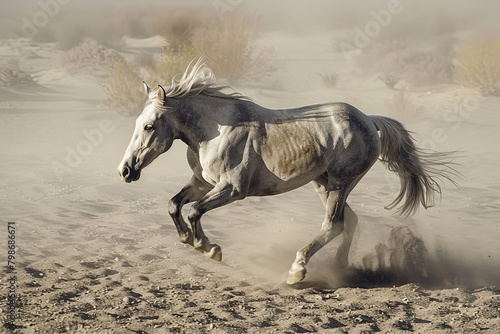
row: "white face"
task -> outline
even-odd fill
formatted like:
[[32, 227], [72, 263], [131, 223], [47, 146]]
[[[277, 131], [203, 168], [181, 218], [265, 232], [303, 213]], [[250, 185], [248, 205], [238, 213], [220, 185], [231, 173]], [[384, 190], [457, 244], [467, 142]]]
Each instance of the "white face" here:
[[[168, 123], [167, 113], [155, 107], [155, 104], [152, 100], [145, 108], [141, 114], [137, 119], [135, 129], [122, 161], [118, 167], [118, 171], [122, 179], [126, 182], [136, 181], [140, 178], [141, 170], [148, 165], [155, 159], [170, 148], [174, 139], [171, 127]], [[146, 91], [150, 92], [149, 87]]]

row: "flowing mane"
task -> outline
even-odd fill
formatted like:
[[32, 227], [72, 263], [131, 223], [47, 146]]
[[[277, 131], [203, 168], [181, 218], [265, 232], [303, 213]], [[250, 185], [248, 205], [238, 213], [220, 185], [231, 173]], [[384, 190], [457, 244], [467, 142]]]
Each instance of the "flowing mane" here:
[[[190, 63], [180, 79], [173, 78], [170, 86], [164, 88], [166, 97], [175, 98], [179, 98], [203, 94], [216, 97], [246, 100], [250, 99], [236, 92], [228, 93], [223, 92], [224, 89], [231, 88], [227, 86], [218, 86], [215, 84], [216, 78], [211, 68], [207, 66], [202, 57], [199, 57], [196, 61], [194, 60]], [[150, 99], [157, 95], [157, 88], [150, 93]]]

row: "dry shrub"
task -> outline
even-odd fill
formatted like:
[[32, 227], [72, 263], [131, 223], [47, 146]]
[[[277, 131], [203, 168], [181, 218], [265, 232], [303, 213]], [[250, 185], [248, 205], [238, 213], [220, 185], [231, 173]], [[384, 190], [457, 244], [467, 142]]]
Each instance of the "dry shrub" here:
[[393, 88], [397, 83], [403, 81], [410, 87], [417, 87], [432, 84], [450, 83], [452, 81], [453, 69], [453, 60], [455, 51], [454, 46], [454, 39], [447, 35], [436, 39], [435, 44], [431, 44], [429, 49], [411, 48], [404, 43], [399, 41], [389, 41], [364, 48], [356, 59], [357, 64], [365, 70], [382, 73], [379, 77], [389, 88]]
[[180, 75], [185, 72], [186, 69], [190, 62], [198, 56], [198, 54], [194, 48], [185, 44], [175, 44], [167, 42], [162, 48], [163, 52], [158, 62], [153, 66], [147, 68], [147, 82], [151, 85], [170, 85], [172, 80], [176, 75]]
[[158, 85], [170, 85], [174, 76], [184, 73], [189, 63], [197, 56], [193, 48], [187, 46], [166, 44], [163, 48], [164, 52], [158, 61], [148, 66], [139, 66], [122, 59], [115, 60], [112, 67], [107, 80], [103, 81], [103, 87], [105, 92], [108, 97], [108, 104], [111, 108], [120, 113], [126, 115], [135, 115], [144, 108], [144, 103], [147, 98], [143, 88], [142, 80], [152, 87]]
[[234, 82], [242, 79], [249, 80], [262, 77], [271, 72], [269, 49], [258, 50], [253, 46], [256, 32], [256, 22], [248, 17], [238, 19], [212, 20], [206, 27], [197, 29], [190, 40], [184, 40], [189, 35], [182, 33], [176, 35], [181, 42], [169, 41], [163, 46], [163, 52], [159, 60], [152, 65], [149, 58], [135, 58], [136, 65], [120, 59], [115, 63], [109, 75], [109, 79], [104, 82], [105, 91], [110, 101], [109, 105], [120, 113], [129, 115], [134, 114], [142, 107], [145, 97], [142, 87], [141, 81], [146, 81], [150, 86], [163, 85], [168, 86], [176, 75], [182, 75], [191, 61], [199, 56], [204, 55], [208, 65], [212, 68], [219, 79], [224, 79], [229, 82]]
[[415, 120], [419, 116], [421, 112], [422, 106], [417, 104], [413, 99], [404, 92], [400, 91], [391, 98], [390, 100], [386, 101], [386, 106], [388, 110], [388, 114], [393, 117], [403, 122], [409, 122]]
[[484, 95], [500, 95], [500, 40], [488, 44], [481, 40], [473, 40], [465, 43], [462, 47], [457, 58], [458, 63], [455, 67], [454, 76], [454, 81], [458, 84], [479, 90]]
[[119, 53], [114, 50], [105, 47], [97, 41], [90, 39], [85, 39], [82, 43], [64, 53], [61, 57], [62, 64], [69, 72], [75, 72], [83, 69], [87, 70], [90, 68], [96, 70], [111, 66], [115, 60], [122, 58]]
[[222, 21], [213, 21], [206, 27], [201, 28], [196, 31], [193, 37], [192, 42], [193, 47], [206, 58], [209, 66], [213, 69], [216, 76], [232, 83], [236, 82], [242, 79], [249, 80], [260, 80], [271, 72], [272, 68], [270, 60], [273, 52], [270, 48], [256, 48], [254, 44], [256, 36], [257, 27], [257, 23], [254, 18], [247, 16], [241, 17], [237, 16], [229, 17]]
[[384, 73], [401, 78], [411, 86], [416, 87], [431, 84], [449, 83], [451, 81], [453, 70], [452, 58], [440, 55], [439, 53], [433, 51], [411, 50], [405, 50], [389, 56], [380, 64], [380, 68]]
[[[64, 65], [71, 71], [87, 66], [99, 66], [104, 62], [109, 68], [107, 49], [120, 49], [122, 45], [117, 45], [125, 35], [141, 37], [160, 35], [170, 42], [175, 53], [184, 54], [187, 48], [193, 47], [197, 54], [203, 54], [219, 79], [224, 79], [228, 82], [235, 82], [241, 79], [249, 80], [260, 79], [272, 70], [270, 59], [273, 54], [270, 48], [260, 48], [255, 45], [258, 24], [254, 17], [242, 14], [227, 15], [223, 21], [217, 17], [217, 13], [210, 5], [166, 4], [158, 4], [147, 6], [127, 4], [119, 8], [109, 5], [92, 5], [81, 7], [66, 6], [64, 14], [53, 20], [47, 28], [47, 39], [55, 39], [60, 49], [69, 51], [62, 57]], [[174, 49], [179, 46], [185, 50]], [[89, 42], [88, 38], [92, 38], [93, 42]], [[117, 54], [111, 54], [112, 59]], [[184, 72], [185, 67], [178, 72]]]
[[117, 59], [113, 64], [110, 71], [109, 78], [102, 83], [104, 91], [108, 97], [107, 105], [114, 110], [121, 114], [130, 115], [138, 114], [143, 108], [147, 97], [142, 86], [142, 76], [141, 69], [135, 66], [123, 59]]

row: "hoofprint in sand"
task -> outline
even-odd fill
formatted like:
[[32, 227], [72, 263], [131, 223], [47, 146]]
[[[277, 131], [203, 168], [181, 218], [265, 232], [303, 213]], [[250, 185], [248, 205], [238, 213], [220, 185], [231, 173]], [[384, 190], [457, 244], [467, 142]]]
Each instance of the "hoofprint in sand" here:
[[[375, 165], [350, 195], [350, 204], [360, 218], [350, 258], [351, 271], [338, 273], [330, 269], [338, 241], [326, 246], [308, 266], [309, 278], [295, 290], [283, 284], [296, 250], [316, 234], [323, 218], [323, 206], [311, 186], [271, 198], [251, 198], [214, 211], [204, 217], [204, 231], [226, 250], [223, 263], [215, 263], [180, 243], [167, 211], [167, 202], [190, 177], [183, 145], [177, 144], [144, 171], [141, 181], [133, 186], [122, 183], [115, 171], [133, 130], [134, 119], [122, 117], [106, 107], [99, 79], [84, 72], [69, 76], [59, 66], [54, 45], [12, 40], [1, 42], [0, 55], [20, 58], [20, 66], [34, 78], [34, 83], [16, 87], [0, 87], [1, 184], [1, 220], [16, 222], [18, 303], [15, 333], [56, 332], [218, 332], [222, 333], [261, 332], [397, 332], [401, 331], [459, 333], [500, 331], [500, 291], [491, 285], [499, 285], [499, 260], [498, 194], [500, 184], [496, 168], [499, 162], [498, 133], [498, 98], [480, 98], [477, 109], [453, 122], [443, 114], [446, 107], [470, 92], [454, 87], [434, 87], [410, 94], [422, 104], [423, 116], [408, 124], [418, 141], [434, 144], [438, 150], [461, 150], [464, 179], [460, 188], [446, 187], [442, 202], [410, 219], [402, 219], [381, 208], [391, 202], [398, 188], [396, 176], [389, 175], [382, 166]], [[289, 107], [325, 101], [346, 101], [371, 114], [384, 114], [385, 102], [393, 93], [375, 80], [351, 76], [343, 61], [317, 62], [315, 50], [296, 52], [293, 60], [282, 56], [276, 78], [285, 78], [282, 90], [240, 85], [235, 89], [270, 108]], [[324, 66], [345, 71], [346, 78], [337, 89], [322, 89], [319, 76], [311, 75]], [[7, 319], [8, 278], [4, 269], [1, 280], [1, 321]], [[291, 49], [298, 39], [270, 35], [262, 40]], [[1, 260], [7, 264], [7, 240], [0, 241]]]

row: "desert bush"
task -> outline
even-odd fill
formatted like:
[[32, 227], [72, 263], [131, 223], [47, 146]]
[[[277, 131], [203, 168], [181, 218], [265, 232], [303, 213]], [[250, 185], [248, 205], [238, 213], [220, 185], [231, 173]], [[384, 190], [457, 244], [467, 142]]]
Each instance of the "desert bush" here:
[[422, 106], [417, 104], [407, 93], [401, 91], [395, 94], [390, 100], [386, 101], [386, 106], [389, 115], [403, 122], [409, 122], [415, 120], [419, 116], [421, 112]]
[[141, 83], [144, 79], [151, 87], [159, 84], [168, 86], [176, 75], [181, 75], [186, 69], [190, 62], [200, 56], [204, 55], [208, 65], [212, 68], [217, 76], [230, 82], [234, 82], [240, 79], [246, 79], [259, 78], [269, 73], [271, 69], [268, 49], [257, 50], [254, 46], [256, 27], [255, 22], [248, 17], [243, 20], [229, 19], [222, 21], [214, 20], [207, 26], [196, 31], [190, 40], [186, 41], [182, 38], [182, 42], [167, 41], [163, 47], [163, 52], [159, 60], [151, 65], [149, 59], [135, 58], [136, 65], [120, 59], [115, 62], [109, 74], [109, 78], [103, 82], [104, 88], [109, 100], [109, 106], [121, 113], [129, 115], [134, 114], [142, 107], [145, 97]]
[[209, 66], [213, 69], [216, 76], [232, 83], [242, 79], [249, 80], [259, 80], [266, 76], [272, 72], [271, 58], [274, 50], [267, 48], [258, 48], [254, 45], [257, 29], [257, 23], [255, 19], [249, 16], [241, 17], [234, 17], [228, 17], [222, 21], [213, 21], [205, 27], [196, 30], [192, 39], [192, 45], [199, 53], [204, 55], [207, 60]]
[[368, 72], [378, 72], [383, 74], [379, 77], [389, 88], [393, 88], [397, 83], [402, 81], [411, 87], [415, 87], [433, 84], [448, 83], [452, 82], [453, 70], [453, 59], [455, 55], [454, 40], [452, 36], [446, 35], [436, 39], [436, 43], [430, 45], [428, 49], [413, 48], [409, 47], [406, 43], [395, 40], [378, 43], [374, 43], [368, 47], [362, 49], [356, 60], [356, 64]]
[[392, 75], [400, 78], [413, 87], [416, 87], [430, 84], [449, 83], [451, 82], [453, 70], [452, 57], [444, 56], [434, 51], [415, 50], [409, 49], [391, 54], [383, 60], [378, 66], [382, 72], [390, 73]]
[[317, 73], [320, 77], [325, 87], [330, 88], [332, 88], [336, 86], [339, 75], [338, 73]]
[[172, 79], [177, 75], [182, 75], [191, 61], [199, 56], [196, 50], [189, 45], [183, 44], [175, 44], [167, 41], [162, 47], [163, 52], [159, 60], [151, 67], [146, 68], [148, 84], [153, 85], [170, 85]]
[[62, 64], [68, 71], [73, 72], [84, 69], [92, 68], [97, 69], [111, 66], [115, 60], [122, 58], [119, 53], [111, 49], [105, 47], [97, 41], [90, 39], [85, 39], [82, 43], [64, 53], [61, 57]]
[[108, 98], [107, 105], [114, 110], [121, 114], [128, 115], [138, 114], [143, 108], [147, 97], [143, 89], [142, 81], [143, 81], [141, 70], [124, 59], [116, 59], [113, 64], [108, 78], [102, 82], [103, 88]]
[[462, 47], [458, 55], [453, 78], [456, 83], [468, 87], [478, 89], [484, 95], [500, 95], [500, 40], [489, 44], [481, 40], [475, 41], [467, 41]]
[[197, 54], [192, 47], [180, 45], [173, 45], [166, 43], [163, 47], [163, 53], [159, 60], [147, 66], [140, 66], [122, 59], [115, 60], [112, 66], [108, 77], [103, 83], [103, 87], [108, 99], [107, 105], [118, 112], [125, 115], [135, 115], [144, 107], [144, 103], [147, 98], [143, 89], [142, 81], [147, 82], [149, 86], [153, 87], [160, 84], [166, 86], [170, 85], [172, 80], [175, 76], [183, 73], [191, 61], [196, 58]]

